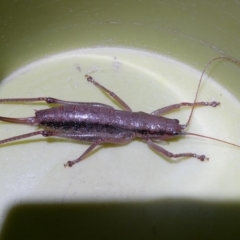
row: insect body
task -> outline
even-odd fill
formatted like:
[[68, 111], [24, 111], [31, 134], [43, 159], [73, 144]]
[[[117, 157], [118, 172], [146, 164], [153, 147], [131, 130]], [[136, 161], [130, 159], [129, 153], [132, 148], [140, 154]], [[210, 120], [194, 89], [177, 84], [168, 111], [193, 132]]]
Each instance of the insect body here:
[[[29, 98], [20, 98], [0, 99], [0, 103], [7, 102], [23, 102], [44, 101], [50, 104], [58, 104], [61, 106], [36, 111], [34, 117], [20, 118], [16, 118], [0, 117], [1, 121], [25, 124], [42, 127], [44, 129], [6, 139], [0, 141], [1, 144], [37, 135], [41, 135], [45, 137], [57, 137], [74, 139], [79, 141], [91, 143], [89, 147], [80, 157], [73, 161], [69, 161], [63, 166], [71, 166], [85, 158], [96, 146], [105, 143], [126, 144], [137, 138], [142, 139], [152, 149], [170, 158], [189, 157], [197, 158], [202, 161], [209, 159], [204, 155], [198, 155], [194, 153], [182, 153], [176, 154], [169, 152], [155, 143], [154, 140], [160, 140], [164, 141], [168, 139], [183, 135], [193, 135], [212, 139], [239, 147], [238, 145], [221, 140], [197, 134], [184, 131], [188, 126], [192, 116], [193, 110], [195, 106], [209, 106], [216, 107], [221, 103], [215, 102], [198, 102], [196, 101], [203, 74], [210, 63], [218, 59], [227, 59], [236, 62], [235, 60], [225, 57], [218, 57], [209, 62], [206, 66], [201, 76], [194, 102], [190, 103], [184, 102], [156, 110], [150, 114], [142, 112], [132, 112], [131, 108], [120, 98], [117, 95], [98, 83], [90, 76], [86, 76], [87, 80], [95, 85], [102, 90], [106, 92], [118, 102], [124, 110], [117, 110], [108, 105], [97, 103], [85, 103], [65, 101], [49, 97]], [[159, 115], [184, 106], [192, 106], [192, 111], [186, 124], [180, 124], [177, 119], [168, 119]]]

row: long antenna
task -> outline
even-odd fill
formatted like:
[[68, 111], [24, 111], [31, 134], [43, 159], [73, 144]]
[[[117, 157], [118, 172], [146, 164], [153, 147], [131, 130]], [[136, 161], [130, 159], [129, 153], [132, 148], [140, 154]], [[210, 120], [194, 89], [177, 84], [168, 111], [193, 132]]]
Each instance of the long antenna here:
[[199, 134], [192, 133], [188, 132], [182, 134], [186, 135], [190, 135], [200, 137], [209, 139], [220, 142], [230, 145], [237, 147], [240, 147], [240, 145], [239, 145], [229, 142], [219, 139], [203, 135]]
[[[203, 76], [206, 71], [206, 70], [212, 62], [213, 62], [220, 59], [224, 59], [228, 60], [237, 64], [238, 64], [240, 63], [236, 60], [232, 58], [223, 56], [219, 56], [221, 57], [217, 57], [208, 62], [206, 66], [205, 66], [200, 78], [198, 85], [197, 90], [194, 101], [194, 103], [191, 110], [189, 118], [185, 126], [188, 127], [189, 124], [192, 118], [193, 113], [196, 101], [197, 101], [197, 96], [198, 98], [199, 91], [201, 84]], [[232, 145], [234, 145], [233, 143]]]

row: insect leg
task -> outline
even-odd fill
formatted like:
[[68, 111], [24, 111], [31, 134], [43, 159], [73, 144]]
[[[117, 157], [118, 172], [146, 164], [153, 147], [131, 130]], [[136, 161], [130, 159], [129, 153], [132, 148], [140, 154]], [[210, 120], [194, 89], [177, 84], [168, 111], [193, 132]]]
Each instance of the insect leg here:
[[109, 137], [103, 137], [98, 140], [97, 140], [91, 144], [89, 148], [78, 158], [76, 160], [70, 161], [69, 161], [65, 164], [64, 165], [66, 168], [67, 166], [71, 167], [75, 164], [79, 162], [85, 158], [86, 158], [93, 149], [98, 145], [106, 143], [122, 144], [126, 144], [130, 142], [132, 140], [132, 136], [127, 134], [121, 134], [123, 135], [115, 136], [114, 138], [114, 135]]
[[85, 142], [92, 142], [92, 143], [88, 149], [78, 158], [77, 159], [72, 161], [68, 161], [64, 166], [68, 166], [70, 167], [87, 157], [92, 150], [98, 145], [106, 143], [121, 144], [125, 144], [129, 143], [132, 139], [133, 135], [128, 133], [110, 134], [105, 134], [101, 133], [99, 134], [89, 133], [83, 134], [85, 133], [79, 134], [67, 132], [53, 131], [43, 131], [43, 136], [46, 137], [53, 137], [68, 138]]
[[0, 99], [0, 103], [4, 103], [9, 102], [9, 103], [14, 102], [34, 102], [45, 101], [45, 102], [50, 104], [53, 103], [59, 104], [63, 104], [72, 103], [70, 102], [61, 100], [49, 97], [38, 97], [36, 98], [14, 98]]
[[[5, 139], [0, 141], [0, 144], [2, 144], [15, 141], [22, 139], [27, 138], [38, 135], [43, 135], [41, 136], [47, 137], [56, 135], [60, 135], [56, 132], [52, 131], [40, 130], [42, 131], [36, 131], [31, 133], [20, 135], [13, 137]], [[64, 163], [65, 168], [66, 166], [70, 166], [70, 167], [76, 163], [80, 161], [88, 155], [100, 142], [94, 142], [79, 158], [74, 161], [68, 161], [65, 165]]]
[[150, 139], [149, 139], [146, 141], [149, 147], [154, 150], [170, 158], [188, 157], [191, 157], [196, 158], [202, 161], [207, 160], [209, 159], [204, 155], [198, 155], [194, 153], [183, 153], [175, 154], [168, 151], [156, 144]]
[[92, 83], [102, 90], [106, 92], [113, 98], [122, 106], [124, 110], [131, 112], [132, 112], [131, 108], [119, 97], [113, 92], [109, 90], [94, 80], [91, 76], [86, 75], [84, 76], [88, 79], [86, 80]]
[[44, 135], [42, 136], [46, 135], [46, 132], [48, 131], [42, 130], [41, 131], [37, 131], [21, 135], [20, 135], [13, 137], [1, 140], [0, 139], [0, 144], [2, 144], [15, 141], [22, 139], [27, 138], [38, 135]]
[[215, 107], [221, 104], [218, 102], [212, 101], [214, 102], [197, 102], [193, 103], [183, 102], [178, 104], [174, 104], [163, 108], [159, 109], [156, 110], [151, 113], [153, 115], [161, 115], [176, 109], [180, 109], [178, 108], [183, 107], [188, 106], [186, 107], [195, 106], [208, 106]]
[[36, 98], [14, 98], [0, 99], [0, 103], [4, 103], [21, 102], [37, 102], [44, 101], [49, 104], [59, 104], [63, 105], [67, 104], [84, 105], [89, 105], [101, 107], [108, 107], [113, 108], [105, 104], [97, 103], [89, 103], [81, 102], [67, 101], [54, 98], [50, 97], [38, 97]]
[[87, 149], [80, 157], [75, 160], [71, 161], [69, 161], [63, 165], [65, 166], [63, 167], [67, 167], [67, 166], [71, 167], [75, 164], [84, 159], [96, 146], [100, 144], [100, 142], [95, 142], [91, 144], [89, 148], [87, 148]]
[[[129, 143], [132, 139], [132, 135], [126, 134], [123, 134], [125, 133], [119, 135], [113, 136], [115, 135], [109, 136], [108, 135], [104, 136], [104, 135], [98, 139], [94, 141], [80, 157], [75, 160], [71, 161], [69, 161], [63, 165], [66, 167], [68, 166], [71, 167], [75, 164], [79, 162], [85, 158], [90, 154], [95, 147], [101, 144], [107, 143], [120, 144], [125, 144]], [[57, 136], [64, 137], [64, 133], [57, 133], [56, 132]], [[68, 133], [66, 137], [71, 138], [72, 138]], [[79, 140], [81, 140], [81, 136], [80, 135]], [[73, 135], [73, 139], [77, 139], [74, 137]], [[84, 136], [82, 140], [84, 141]]]

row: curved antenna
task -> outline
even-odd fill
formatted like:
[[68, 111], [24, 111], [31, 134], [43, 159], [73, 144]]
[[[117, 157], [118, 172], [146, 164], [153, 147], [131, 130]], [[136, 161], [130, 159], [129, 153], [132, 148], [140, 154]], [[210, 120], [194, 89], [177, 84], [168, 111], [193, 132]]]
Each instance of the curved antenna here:
[[197, 90], [194, 101], [194, 103], [191, 110], [189, 118], [186, 124], [185, 123], [185, 127], [189, 127], [188, 126], [191, 120], [193, 113], [196, 101], [197, 101], [197, 96], [198, 98], [199, 91], [201, 84], [203, 76], [206, 71], [206, 70], [212, 62], [213, 62], [220, 59], [224, 59], [228, 60], [237, 64], [239, 64], [239, 61], [236, 60], [232, 58], [223, 56], [219, 56], [221, 57], [217, 57], [208, 62], [206, 66], [205, 66], [203, 71], [202, 72], [198, 85]]

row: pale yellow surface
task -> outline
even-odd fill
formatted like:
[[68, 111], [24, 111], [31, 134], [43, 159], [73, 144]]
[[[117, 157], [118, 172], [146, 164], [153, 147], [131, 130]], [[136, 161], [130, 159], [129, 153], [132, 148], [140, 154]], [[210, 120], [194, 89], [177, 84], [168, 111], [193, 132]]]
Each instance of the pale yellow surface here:
[[[1, 197], [0, 202], [2, 217], [9, 204], [18, 203], [22, 201], [46, 200], [63, 202], [68, 201], [139, 200], [146, 200], [163, 199], [169, 197], [183, 197], [210, 200], [240, 200], [239, 176], [240, 162], [240, 149], [213, 141], [189, 136], [162, 146], [175, 153], [186, 152], [193, 152], [206, 155], [210, 158], [210, 162], [201, 162], [195, 159], [187, 159], [175, 162], [167, 159], [153, 152], [142, 141], [135, 141], [125, 146], [111, 146], [103, 147], [83, 161], [70, 168], [64, 168], [63, 165], [66, 161], [75, 159], [82, 154], [88, 145], [68, 140], [50, 139], [39, 136], [10, 144], [2, 145], [0, 149], [1, 161], [1, 172], [0, 181]], [[118, 108], [113, 102], [93, 85], [87, 82], [83, 75], [89, 74], [106, 87], [118, 94], [135, 111], [141, 111], [150, 112], [162, 107], [183, 101], [193, 102], [199, 78], [201, 73], [175, 61], [159, 55], [142, 51], [116, 48], [96, 48], [69, 52], [49, 57], [24, 68], [12, 75], [1, 84], [0, 93], [0, 98], [49, 96], [65, 100], [85, 102], [99, 102], [108, 104]], [[215, 108], [208, 107], [196, 109], [190, 126], [189, 131], [214, 137], [240, 144], [238, 135], [236, 131], [240, 118], [239, 103], [222, 87], [205, 75], [198, 100], [205, 101], [220, 101], [222, 106]], [[1, 115], [9, 117], [26, 117], [34, 115], [34, 110], [48, 108], [45, 103], [33, 103], [31, 104], [1, 104]], [[1, 122], [0, 127], [1, 139], [34, 131], [34, 127]], [[172, 118], [178, 118], [183, 125], [188, 118], [191, 109], [185, 109], [167, 115]]]

